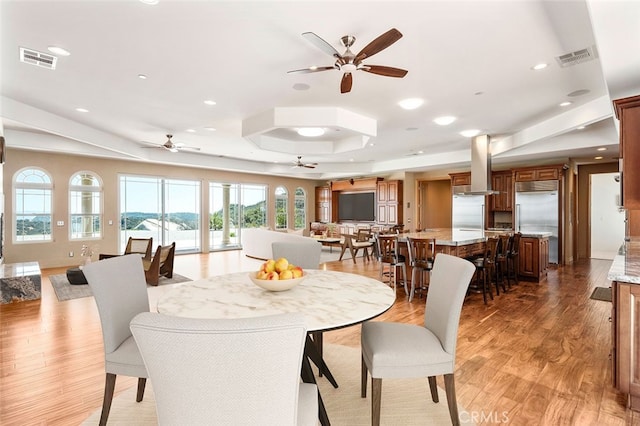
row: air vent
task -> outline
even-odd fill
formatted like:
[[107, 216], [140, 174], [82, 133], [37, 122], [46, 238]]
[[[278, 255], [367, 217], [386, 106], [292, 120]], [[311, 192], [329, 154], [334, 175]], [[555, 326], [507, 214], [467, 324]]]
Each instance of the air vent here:
[[20, 61], [26, 63], [34, 65], [40, 67], [54, 70], [56, 66], [57, 61], [57, 57], [31, 49], [20, 47]]
[[562, 67], [567, 67], [575, 65], [593, 60], [597, 58], [597, 51], [595, 46], [589, 47], [572, 52], [556, 57], [558, 64]]

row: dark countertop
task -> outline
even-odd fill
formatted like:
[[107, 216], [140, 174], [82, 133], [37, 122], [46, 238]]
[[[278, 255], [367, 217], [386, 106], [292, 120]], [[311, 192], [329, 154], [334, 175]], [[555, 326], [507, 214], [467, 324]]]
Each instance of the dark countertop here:
[[[506, 234], [510, 235], [514, 231], [491, 231], [467, 229], [443, 228], [438, 229], [431, 229], [417, 232], [401, 234], [400, 239], [407, 236], [414, 238], [435, 238], [438, 245], [455, 246], [473, 244], [479, 242], [484, 242], [488, 237], [502, 235]], [[523, 237], [536, 238], [542, 238], [551, 236], [551, 232], [529, 232], [521, 234]]]

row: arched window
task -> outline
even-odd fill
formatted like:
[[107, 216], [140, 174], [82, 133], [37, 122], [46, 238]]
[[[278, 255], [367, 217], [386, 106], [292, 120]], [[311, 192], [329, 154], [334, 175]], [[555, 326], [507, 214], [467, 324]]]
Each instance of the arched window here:
[[288, 194], [286, 188], [279, 186], [275, 189], [275, 229], [288, 229]]
[[70, 226], [70, 239], [85, 239], [100, 238], [102, 234], [102, 186], [99, 177], [91, 172], [85, 171], [81, 171], [70, 178], [70, 192], [69, 196], [70, 204], [70, 216], [69, 220]]
[[306, 194], [303, 188], [299, 187], [295, 189], [295, 200], [294, 223], [294, 227], [296, 230], [300, 229], [304, 229], [306, 226]]
[[46, 171], [35, 168], [26, 168], [17, 172], [14, 178], [14, 242], [39, 242], [52, 240], [52, 194], [53, 186], [51, 177]]

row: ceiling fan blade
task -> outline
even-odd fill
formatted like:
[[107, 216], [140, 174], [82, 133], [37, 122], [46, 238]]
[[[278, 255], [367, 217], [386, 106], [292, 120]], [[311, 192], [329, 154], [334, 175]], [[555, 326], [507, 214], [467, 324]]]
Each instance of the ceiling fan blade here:
[[384, 76], [402, 78], [409, 72], [406, 70], [392, 67], [375, 65], [366, 65], [359, 69], [367, 72]]
[[342, 78], [340, 87], [341, 91], [341, 93], [347, 93], [351, 91], [352, 85], [352, 74], [350, 73], [345, 73]]
[[325, 66], [323, 67], [312, 67], [301, 69], [288, 71], [287, 73], [310, 73], [324, 71], [329, 70], [338, 69], [337, 67], [333, 66]]
[[305, 32], [301, 35], [311, 43], [321, 50], [333, 57], [340, 58], [341, 56], [339, 52], [330, 44], [316, 34], [312, 32]]
[[388, 47], [400, 39], [402, 35], [397, 29], [393, 28], [392, 29], [381, 35], [375, 39], [362, 49], [356, 56], [354, 62], [356, 65], [364, 59], [372, 56]]
[[316, 167], [315, 165], [309, 164], [304, 164], [303, 167], [312, 169]]

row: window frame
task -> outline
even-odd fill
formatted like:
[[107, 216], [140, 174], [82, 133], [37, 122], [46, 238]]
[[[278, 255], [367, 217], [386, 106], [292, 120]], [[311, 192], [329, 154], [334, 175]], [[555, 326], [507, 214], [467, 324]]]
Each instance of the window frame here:
[[[51, 173], [42, 168], [34, 166], [29, 166], [20, 169], [14, 174], [12, 182], [13, 215], [12, 232], [13, 232], [12, 241], [15, 244], [27, 244], [50, 243], [54, 241], [53, 234], [54, 225], [53, 222], [54, 212], [53, 208], [54, 192], [54, 182]], [[46, 191], [48, 191], [48, 196], [49, 212], [39, 213], [38, 215], [42, 216], [49, 215], [49, 234], [43, 234], [49, 238], [35, 239], [19, 239], [18, 224], [19, 217], [27, 216], [24, 212], [18, 213], [18, 190], [26, 190], [40, 189], [44, 190], [43, 191], [42, 197], [47, 197]], [[47, 178], [48, 182], [44, 182], [40, 183], [19, 181], [20, 176], [31, 170], [31, 175], [36, 175], [38, 171]], [[24, 192], [22, 195], [24, 206]]]
[[[102, 238], [104, 229], [104, 218], [103, 187], [103, 181], [97, 173], [87, 170], [80, 170], [72, 175], [69, 180], [69, 237], [69, 241], [97, 240]], [[85, 192], [98, 193], [97, 207], [98, 213], [93, 212], [89, 214], [85, 213], [73, 213], [74, 198], [73, 195], [74, 192]], [[95, 231], [93, 236], [74, 236], [73, 227], [73, 217], [92, 216], [92, 224], [97, 217], [98, 227], [97, 234]], [[97, 183], [97, 185], [74, 185], [73, 180], [82, 175], [90, 175]], [[92, 196], [92, 207], [94, 205]]]

